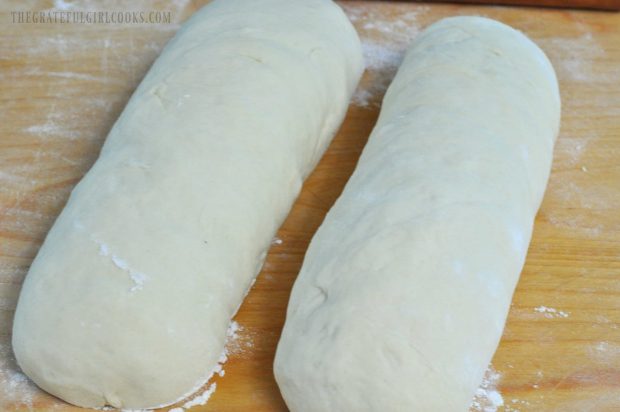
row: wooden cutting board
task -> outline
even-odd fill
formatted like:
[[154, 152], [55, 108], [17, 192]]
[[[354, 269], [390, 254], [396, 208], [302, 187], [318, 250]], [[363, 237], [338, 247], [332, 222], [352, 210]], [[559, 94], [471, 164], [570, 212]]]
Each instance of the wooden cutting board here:
[[[347, 119], [323, 159], [306, 183], [291, 213], [278, 234], [259, 278], [235, 319], [241, 328], [228, 346], [230, 355], [209, 402], [191, 411], [285, 411], [271, 368], [291, 286], [311, 237], [347, 181], [377, 117], [381, 96], [395, 71], [405, 46], [426, 26], [444, 16], [471, 14], [493, 17], [524, 31], [546, 51], [559, 75], [563, 100], [562, 130], [557, 144], [550, 182], [536, 225], [527, 262], [517, 289], [504, 337], [471, 411], [620, 411], [620, 96], [620, 15], [602, 12], [433, 4], [347, 1], [341, 3], [363, 39], [368, 69], [351, 105]], [[0, 19], [0, 411], [62, 411], [79, 410], [38, 390], [16, 369], [10, 347], [11, 322], [21, 283], [41, 243], [73, 187], [93, 163], [109, 129], [163, 45], [202, 1], [143, 1], [132, 3], [132, 10], [170, 10], [171, 24], [12, 24], [10, 11], [51, 9], [78, 10], [124, 10], [128, 3], [87, 1], [78, 6], [62, 2], [3, 2]]]

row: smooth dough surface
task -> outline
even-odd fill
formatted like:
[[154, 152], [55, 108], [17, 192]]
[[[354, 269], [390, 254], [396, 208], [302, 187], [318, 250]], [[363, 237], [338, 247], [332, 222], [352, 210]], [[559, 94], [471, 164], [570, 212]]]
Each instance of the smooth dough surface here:
[[172, 39], [139, 86], [110, 133], [97, 162], [77, 186], [41, 248], [25, 280], [14, 319], [13, 348], [21, 368], [41, 388], [73, 404], [90, 407], [146, 408], [170, 403], [200, 387], [209, 376], [223, 351], [228, 325], [260, 269], [275, 232], [288, 213], [304, 179], [314, 167], [344, 117], [350, 97], [364, 68], [358, 36], [340, 8], [328, 0], [215, 0], [193, 16]]
[[554, 70], [543, 52], [523, 34], [496, 21], [477, 17], [454, 17], [433, 24], [414, 41], [385, 97], [380, 116], [352, 177], [312, 241], [290, 299], [286, 322], [275, 358], [275, 376], [288, 406], [294, 412], [402, 411], [439, 412], [466, 411], [499, 342], [515, 286], [524, 263], [535, 216], [541, 202], [550, 169], [553, 147], [559, 129], [560, 97]]

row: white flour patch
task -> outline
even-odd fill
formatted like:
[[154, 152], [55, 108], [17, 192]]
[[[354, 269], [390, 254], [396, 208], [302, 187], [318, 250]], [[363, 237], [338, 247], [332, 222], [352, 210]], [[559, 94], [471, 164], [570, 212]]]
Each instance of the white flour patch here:
[[604, 341], [600, 341], [592, 345], [588, 348], [588, 353], [591, 359], [606, 366], [615, 362], [620, 356], [620, 345], [613, 342]]
[[490, 365], [485, 374], [485, 376], [472, 401], [471, 410], [477, 412], [496, 412], [498, 408], [504, 405], [503, 397], [497, 388], [497, 386], [502, 376]]
[[[221, 378], [225, 376], [224, 365], [227, 361], [231, 352], [230, 348], [239, 338], [239, 333], [244, 329], [236, 321], [232, 321], [227, 331], [227, 340], [225, 348], [219, 359], [217, 364], [211, 372], [205, 382], [208, 383], [211, 378], [217, 375]], [[205, 405], [217, 388], [217, 383], [212, 381], [203, 392], [187, 401], [181, 406], [171, 409], [170, 412], [183, 412], [193, 407], [194, 406]], [[178, 402], [188, 397], [187, 395], [176, 401]], [[197, 392], [194, 389], [191, 393]]]
[[537, 43], [539, 43], [553, 62], [560, 80], [567, 80], [579, 83], [606, 84], [616, 85], [620, 80], [620, 69], [615, 65], [600, 65], [596, 66], [596, 62], [607, 58], [606, 51], [597, 41], [592, 34], [589, 27], [585, 24], [577, 23], [581, 31], [580, 35], [573, 37], [561, 37], [537, 39]]
[[99, 255], [105, 257], [109, 257], [113, 264], [120, 269], [127, 273], [134, 284], [129, 290], [131, 292], [135, 292], [143, 289], [145, 283], [148, 279], [147, 275], [134, 269], [132, 269], [126, 261], [118, 256], [112, 253], [111, 252], [108, 245], [94, 238], [92, 238], [95, 243], [99, 245]]
[[[548, 222], [571, 237], [577, 236], [598, 239], [605, 235], [608, 230], [613, 229], [606, 220], [601, 218], [600, 211], [605, 210], [611, 210], [618, 192], [613, 186], [594, 178], [594, 171], [587, 165], [587, 160], [596, 161], [596, 157], [589, 157], [590, 146], [595, 146], [599, 136], [595, 133], [597, 127], [593, 125], [586, 136], [563, 136], [556, 144], [556, 155], [554, 161], [554, 170], [566, 171], [567, 169], [572, 172], [569, 180], [558, 184], [557, 180], [551, 179], [545, 196], [561, 206], [546, 208], [545, 214]], [[585, 209], [593, 210], [594, 214], [586, 213]], [[573, 100], [568, 100], [568, 105]], [[580, 108], [574, 107], [580, 112]], [[569, 209], [566, 205], [570, 205]]]
[[608, 208], [614, 203], [613, 192], [601, 190], [597, 187], [587, 186], [584, 184], [579, 184], [574, 181], [570, 181], [554, 192], [556, 194], [563, 200], [571, 203], [571, 205], [587, 209], [603, 209]]
[[244, 328], [236, 322], [233, 322], [228, 330], [229, 336], [227, 343], [227, 349], [229, 354], [235, 356], [246, 356], [250, 354], [254, 345], [252, 333]]
[[353, 104], [364, 107], [371, 105], [379, 107], [381, 98], [395, 75], [404, 55], [404, 50], [392, 49], [381, 44], [369, 40], [362, 42], [362, 46], [367, 72], [365, 77], [360, 83], [352, 98]]
[[[0, 341], [0, 410], [12, 410], [16, 407], [20, 410], [34, 410], [34, 403], [36, 398], [41, 395], [42, 391], [19, 370], [12, 352], [11, 346], [8, 337], [2, 337]], [[55, 410], [62, 403], [51, 397], [45, 405]]]
[[42, 70], [38, 67], [31, 67], [20, 73], [20, 77], [30, 77], [34, 76], [39, 77], [48, 77], [75, 80], [82, 80], [95, 82], [114, 83], [123, 84], [119, 80], [111, 78], [107, 76], [97, 76], [90, 74], [71, 71], [54, 71]]
[[[7, 408], [14, 402], [31, 410], [33, 406], [33, 396], [38, 391], [25, 375], [20, 372], [13, 370], [13, 371], [1, 369], [0, 372], [0, 393], [2, 394], [2, 398], [0, 401], [0, 406], [6, 406]], [[7, 404], [3, 405], [4, 401]]]
[[[510, 402], [505, 404], [503, 410], [506, 412], [519, 412], [521, 411], [520, 407], [526, 407], [530, 406], [530, 402], [526, 401], [527, 400], [522, 400], [515, 398], [513, 398]], [[525, 409], [529, 411], [529, 408]]]
[[569, 313], [557, 309], [544, 306], [541, 306], [534, 308], [534, 311], [543, 314], [547, 318], [565, 318], [569, 317]]
[[232, 321], [227, 331], [227, 342], [233, 341], [237, 340], [239, 336], [237, 332], [240, 332], [243, 328], [236, 321]]
[[64, 121], [68, 119], [63, 119], [60, 114], [54, 111], [54, 105], [52, 104], [51, 110], [47, 113], [45, 122], [39, 124], [35, 124], [22, 129], [23, 132], [39, 137], [40, 139], [52, 137], [63, 138], [74, 140], [82, 137], [81, 133], [74, 129]]
[[199, 395], [187, 402], [181, 407], [176, 407], [169, 410], [169, 412], [183, 412], [195, 406], [201, 406], [206, 404], [211, 396], [215, 391], [217, 387], [217, 383], [214, 382], [208, 386], [206, 390]]
[[[171, 411], [181, 412], [196, 405], [204, 405], [216, 389], [216, 383], [214, 382], [208, 385], [205, 391], [199, 394], [196, 394], [198, 390], [211, 380], [215, 375], [223, 376], [222, 372], [223, 366], [228, 359], [226, 347], [218, 360], [218, 362], [211, 372], [207, 375], [206, 379], [202, 379], [200, 383], [186, 394], [181, 397], [171, 404], [177, 403], [189, 397], [193, 397], [191, 399], [185, 402], [182, 406], [171, 409]], [[157, 409], [168, 405], [162, 405], [155, 408]]]
[[556, 154], [556, 167], [565, 168], [572, 168], [580, 166], [584, 163], [582, 158], [587, 151], [588, 147], [592, 141], [597, 138], [594, 136], [590, 136], [576, 137], [563, 135], [562, 138], [557, 141], [554, 149]]
[[397, 18], [392, 14], [387, 14], [384, 8], [371, 3], [364, 3], [351, 6], [342, 3], [343, 9], [358, 31], [362, 44], [366, 72], [352, 98], [352, 104], [363, 107], [380, 107], [380, 101], [396, 72], [402, 60], [406, 49], [411, 41], [420, 31], [418, 17], [430, 9], [426, 6], [399, 5], [403, 11], [397, 14]]
[[215, 392], [217, 385], [215, 382], [210, 385], [207, 388], [202, 394], [185, 403], [183, 406], [184, 409], [188, 409], [194, 406], [205, 405], [211, 396]]
[[110, 255], [109, 249], [107, 245], [103, 243], [100, 243], [99, 246], [100, 246], [99, 251], [99, 255], [102, 256], [106, 257]]
[[130, 276], [134, 283], [134, 285], [130, 290], [130, 292], [134, 292], [142, 289], [147, 278], [147, 277], [144, 273], [130, 271]]
[[539, 39], [538, 42], [542, 45], [545, 50], [549, 50], [550, 56], [554, 61], [559, 77], [577, 82], [587, 82], [611, 80], [600, 74], [595, 71], [592, 63], [595, 59], [603, 57], [605, 53], [604, 49], [596, 42], [591, 33], [585, 32], [578, 37], [566, 38], [561, 38]]
[[396, 70], [402, 61], [404, 54], [404, 50], [399, 48], [389, 48], [382, 44], [371, 41], [363, 41], [362, 47], [365, 63], [368, 70], [378, 71], [383, 70]]
[[[548, 215], [548, 221], [555, 226], [562, 229], [569, 230], [573, 233], [579, 232], [581, 234], [590, 238], [599, 238], [605, 229], [603, 225], [589, 220], [587, 216], [579, 215], [581, 214], [571, 213], [566, 213], [562, 214], [556, 213]], [[569, 184], [565, 186], [571, 186], [571, 182]]]
[[33, 125], [23, 129], [24, 132], [32, 134], [41, 135], [66, 135], [62, 129], [58, 125], [51, 122], [45, 122], [47, 123], [37, 125]]

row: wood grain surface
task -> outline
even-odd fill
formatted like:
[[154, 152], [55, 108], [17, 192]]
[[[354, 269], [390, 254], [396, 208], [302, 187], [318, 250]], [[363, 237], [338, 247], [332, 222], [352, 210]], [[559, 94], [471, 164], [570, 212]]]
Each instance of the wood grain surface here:
[[[207, 404], [191, 411], [286, 411], [271, 371], [274, 352], [284, 319], [288, 295], [311, 237], [347, 181], [377, 117], [382, 95], [397, 67], [404, 48], [422, 28], [445, 16], [472, 14], [493, 17], [524, 31], [547, 52], [560, 78], [563, 101], [562, 126], [548, 189], [538, 217], [525, 268], [516, 292], [505, 332], [486, 381], [471, 408], [475, 411], [620, 411], [620, 120], [620, 15], [600, 12], [434, 4], [347, 1], [342, 3], [363, 39], [368, 69], [351, 105], [345, 122], [315, 172], [310, 177], [270, 252], [262, 272], [235, 319], [241, 327], [237, 338], [229, 343], [230, 360], [224, 365], [225, 376], [216, 378], [217, 388]], [[147, 69], [179, 26], [202, 2], [143, 1], [131, 3], [131, 10], [167, 10], [173, 16], [169, 24], [13, 24], [11, 10], [125, 10], [129, 2], [112, 1], [69, 4], [62, 2], [2, 2], [0, 18], [0, 411], [80, 411], [37, 389], [16, 369], [10, 346], [11, 322], [22, 280], [43, 239], [73, 187], [94, 162], [107, 133]]]
[[[557, 8], [571, 8], [576, 9], [580, 8], [587, 9], [612, 10], [620, 10], [620, 0], [452, 0], [451, 3], [482, 4], [496, 5], [501, 4], [505, 5], [522, 6], [552, 7]], [[436, 0], [439, 2], [446, 2], [446, 0]]]

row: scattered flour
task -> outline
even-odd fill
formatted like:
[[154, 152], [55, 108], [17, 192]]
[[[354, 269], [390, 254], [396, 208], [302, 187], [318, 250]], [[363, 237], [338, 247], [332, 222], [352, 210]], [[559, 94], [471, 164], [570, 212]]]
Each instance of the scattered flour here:
[[2, 371], [0, 374], [0, 380], [2, 384], [5, 400], [10, 400], [10, 397], [21, 392], [23, 396], [19, 399], [13, 399], [26, 407], [32, 408], [32, 399], [33, 391], [32, 384], [26, 376], [20, 372], [16, 371]]
[[[227, 349], [229, 354], [237, 356], [243, 356], [248, 355], [252, 352], [250, 352], [254, 346], [253, 337], [250, 331], [246, 330], [236, 322], [233, 322], [230, 327], [228, 331], [229, 335], [228, 336]], [[239, 332], [245, 332], [242, 334]]]
[[[205, 405], [211, 396], [216, 390], [217, 385], [215, 382], [208, 386], [208, 387], [202, 394], [185, 403], [183, 406], [184, 409], [188, 409], [194, 406], [201, 405]], [[179, 410], [182, 408], [178, 408]]]
[[568, 168], [573, 168], [582, 164], [583, 162], [582, 158], [589, 148], [589, 146], [597, 137], [593, 135], [578, 136], [564, 135], [556, 143], [555, 149], [559, 155], [557, 160], [561, 163], [557, 166]]
[[[620, 94], [615, 92], [620, 81], [620, 66], [616, 64], [601, 64], [612, 59], [609, 52], [592, 32], [599, 32], [601, 28], [577, 19], [573, 24], [573, 33], [576, 28], [577, 33], [567, 36], [547, 37], [536, 39], [554, 64], [563, 92], [563, 106], [562, 137], [556, 144], [557, 150], [554, 163], [554, 169], [561, 170], [567, 158], [561, 153], [563, 142], [567, 141], [564, 135], [567, 130], [584, 130], [593, 135], [592, 139], [599, 139], [598, 132], [604, 131], [602, 116], [613, 120], [620, 115]], [[550, 185], [551, 194], [556, 191], [561, 195], [572, 197], [569, 202], [574, 213], [578, 213], [580, 208], [610, 208], [618, 192], [609, 186], [603, 187], [582, 174], [572, 179], [579, 184], [567, 191], [561, 186]], [[583, 233], [591, 237], [599, 237], [601, 231], [586, 229]], [[574, 165], [577, 171], [580, 167], [582, 172], [588, 172], [588, 167], [582, 163]], [[571, 230], [570, 223], [562, 225]], [[575, 188], [581, 189], [576, 193]], [[585, 113], [596, 114], [592, 116]], [[598, 159], [599, 154], [594, 159]]]
[[[549, 50], [551, 59], [557, 64], [554, 65], [558, 73], [559, 77], [577, 82], [584, 82], [603, 81], [607, 80], [601, 74], [596, 72], [593, 66], [593, 61], [605, 55], [605, 51], [596, 41], [590, 32], [586, 32], [577, 37], [557, 37], [537, 40], [545, 50]], [[557, 58], [553, 59], [557, 53]]]
[[241, 331], [243, 328], [236, 321], [232, 321], [227, 331], [227, 337], [229, 342], [235, 340], [239, 337], [237, 332]]
[[590, 358], [597, 363], [606, 366], [613, 364], [620, 358], [620, 344], [612, 342], [604, 341], [600, 341], [590, 346], [589, 346], [587, 351]]
[[350, 6], [346, 4], [341, 5], [356, 28], [361, 39], [364, 58], [366, 66], [366, 72], [352, 98], [352, 104], [363, 107], [380, 107], [380, 101], [396, 72], [402, 60], [406, 49], [410, 42], [418, 33], [420, 29], [418, 20], [419, 16], [428, 12], [429, 6], [416, 5], [415, 10], [411, 11], [412, 5], [393, 5], [395, 8], [402, 9], [402, 13], [397, 11], [398, 18], [394, 19], [394, 14], [388, 14], [386, 9], [379, 4], [369, 3], [357, 3]]
[[114, 254], [110, 252], [109, 247], [104, 243], [93, 238], [93, 241], [99, 245], [99, 255], [110, 258], [113, 264], [123, 271], [127, 272], [134, 284], [128, 291], [133, 292], [143, 289], [145, 282], [148, 278], [147, 274], [132, 269], [126, 261]]
[[[18, 406], [29, 411], [34, 411], [34, 400], [41, 395], [42, 391], [23, 374], [16, 365], [9, 342], [0, 340], [0, 410], [6, 410]], [[209, 376], [206, 382], [216, 375], [222, 378], [225, 374], [223, 367], [228, 360], [229, 346], [239, 339], [239, 333], [244, 329], [234, 320], [230, 325], [227, 334], [227, 345], [217, 364]], [[211, 382], [203, 392], [184, 403], [181, 407], [177, 407], [170, 410], [176, 412], [182, 412], [198, 405], [205, 405], [215, 391], [217, 386], [216, 382]], [[50, 396], [46, 401], [46, 405], [52, 410], [63, 408], [67, 404]], [[153, 409], [123, 409], [122, 412], [151, 412]], [[109, 407], [99, 408], [108, 411], [116, 409]], [[180, 401], [188, 396], [184, 396]]]
[[[599, 238], [607, 229], [604, 224], [598, 223], [587, 215], [574, 212], [570, 213], [560, 213], [560, 211], [550, 211], [547, 217], [548, 221], [554, 226], [559, 229], [572, 232], [574, 237], [575, 234], [593, 239]], [[570, 183], [564, 186], [568, 187], [575, 186], [574, 184]], [[571, 190], [566, 188], [562, 190]]]
[[[34, 410], [34, 403], [37, 396], [41, 391], [24, 374], [20, 372], [13, 355], [8, 336], [0, 337], [0, 410], [12, 410], [17, 407], [21, 411], [30, 411]], [[49, 408], [53, 410], [60, 406], [61, 402], [52, 398], [47, 404]]]
[[502, 395], [497, 389], [497, 385], [501, 379], [501, 375], [490, 365], [480, 386], [477, 390], [471, 405], [471, 411], [480, 412], [494, 412], [498, 410], [498, 408], [504, 405], [504, 401]]
[[539, 306], [534, 309], [536, 312], [541, 313], [547, 318], [559, 318], [557, 317], [567, 318], [569, 315], [569, 313], [557, 309], [544, 306]]
[[[530, 402], [526, 401], [527, 400], [522, 400], [515, 398], [514, 398], [510, 401], [511, 402], [504, 405], [504, 412], [518, 412], [522, 411], [518, 408], [521, 407], [526, 406], [526, 407], [530, 406]], [[526, 409], [529, 410], [530, 408]]]
[[[231, 352], [230, 348], [240, 337], [239, 333], [244, 328], [235, 321], [232, 321], [227, 331], [227, 339], [226, 346], [215, 367], [209, 376], [207, 382], [217, 375], [221, 378], [225, 376], [225, 372], [223, 368], [224, 364], [226, 363]], [[211, 382], [202, 393], [186, 401], [182, 406], [173, 408], [168, 412], [183, 412], [195, 406], [205, 405], [217, 388], [217, 382]], [[184, 396], [180, 401], [188, 396]]]

